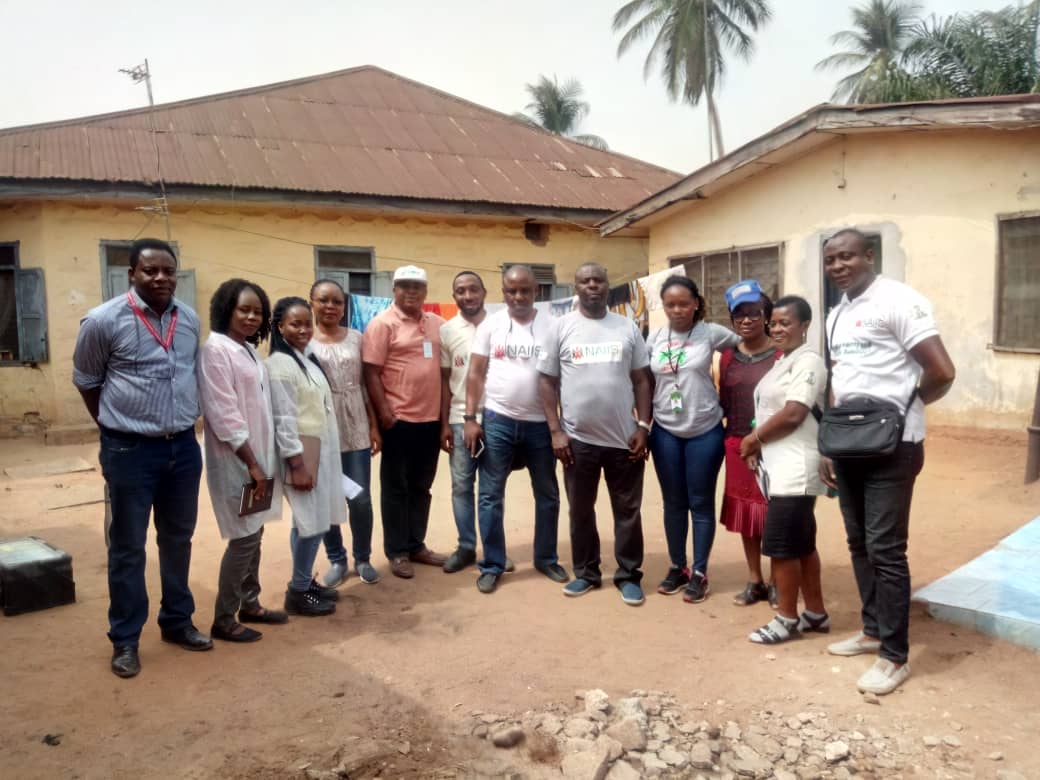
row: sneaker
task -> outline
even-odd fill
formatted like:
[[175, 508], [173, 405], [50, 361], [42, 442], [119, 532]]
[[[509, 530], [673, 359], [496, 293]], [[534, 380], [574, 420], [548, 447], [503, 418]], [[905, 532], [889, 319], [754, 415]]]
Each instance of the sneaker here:
[[829, 633], [831, 627], [829, 617], [826, 613], [818, 617], [810, 616], [807, 612], [803, 611], [799, 617], [798, 628], [802, 633], [816, 632], [817, 633]]
[[457, 548], [448, 558], [444, 563], [442, 568], [445, 573], [454, 573], [462, 570], [472, 565], [476, 562], [476, 555], [475, 550], [461, 548]]
[[327, 588], [333, 589], [337, 587], [347, 579], [348, 573], [346, 562], [331, 563], [329, 569], [324, 576], [321, 584]]
[[493, 593], [497, 587], [499, 576], [492, 573], [484, 573], [476, 580], [477, 588], [481, 593], [488, 594]]
[[516, 569], [515, 564], [508, 556], [505, 561], [504, 573], [514, 573]]
[[570, 578], [565, 569], [557, 563], [545, 565], [536, 565], [535, 569], [550, 579], [558, 583], [567, 583]]
[[363, 562], [356, 562], [355, 567], [355, 571], [362, 582], [366, 584], [375, 584], [380, 580], [380, 576], [377, 570], [373, 567], [368, 560]]
[[868, 637], [861, 632], [856, 635], [845, 640], [830, 644], [827, 649], [830, 654], [841, 656], [853, 656], [863, 654], [875, 654], [880, 650], [881, 644], [880, 640]]
[[695, 571], [685, 589], [683, 596], [683, 601], [689, 603], [699, 603], [704, 601], [710, 592], [710, 588], [707, 577], [703, 573]]
[[326, 616], [334, 613], [336, 609], [335, 603], [320, 598], [309, 590], [301, 592], [288, 589], [286, 592], [284, 606], [286, 612], [297, 615], [306, 616]]
[[338, 591], [334, 588], [324, 586], [318, 583], [317, 580], [312, 578], [308, 592], [313, 594], [319, 599], [332, 602], [338, 601], [339, 597]]
[[580, 596], [585, 594], [592, 590], [596, 587], [589, 581], [578, 577], [563, 587], [563, 592], [565, 596], [574, 597]]
[[673, 566], [669, 570], [666, 576], [661, 582], [657, 588], [657, 592], [663, 595], [673, 595], [690, 582], [690, 572], [688, 568], [682, 568]]
[[859, 678], [857, 685], [859, 691], [863, 693], [872, 693], [878, 695], [885, 695], [891, 693], [903, 683], [910, 675], [910, 666], [905, 662], [901, 667], [884, 658], [878, 658], [872, 667]]
[[638, 606], [644, 603], [645, 599], [643, 591], [640, 585], [634, 582], [629, 581], [622, 584], [620, 589], [622, 599], [624, 603], [633, 606]]

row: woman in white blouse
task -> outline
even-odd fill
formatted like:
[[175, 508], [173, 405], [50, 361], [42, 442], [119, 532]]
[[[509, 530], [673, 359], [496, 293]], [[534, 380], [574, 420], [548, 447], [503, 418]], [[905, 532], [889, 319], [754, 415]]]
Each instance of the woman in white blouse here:
[[[740, 453], [753, 471], [757, 469], [765, 496], [769, 500], [761, 551], [771, 559], [779, 600], [777, 614], [769, 623], [748, 635], [750, 642], [775, 645], [809, 632], [829, 633], [830, 623], [823, 602], [820, 559], [816, 547], [815, 500], [826, 491], [818, 473], [817, 419], [824, 401], [827, 371], [822, 357], [804, 342], [813, 315], [809, 303], [799, 296], [785, 296], [775, 302], [769, 325], [770, 337], [784, 354], [755, 388], [755, 428], [742, 440]], [[798, 616], [799, 591], [805, 600], [805, 610]]]

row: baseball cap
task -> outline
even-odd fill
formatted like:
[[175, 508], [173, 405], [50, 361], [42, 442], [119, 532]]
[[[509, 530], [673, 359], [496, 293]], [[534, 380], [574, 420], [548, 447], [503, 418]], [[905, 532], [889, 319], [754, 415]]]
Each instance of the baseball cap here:
[[758, 302], [764, 293], [758, 282], [753, 279], [740, 281], [729, 287], [725, 293], [726, 302], [731, 313], [741, 304]]
[[420, 282], [424, 284], [428, 283], [427, 275], [425, 270], [413, 265], [408, 265], [397, 268], [394, 272], [393, 277], [393, 283], [400, 281], [413, 281]]

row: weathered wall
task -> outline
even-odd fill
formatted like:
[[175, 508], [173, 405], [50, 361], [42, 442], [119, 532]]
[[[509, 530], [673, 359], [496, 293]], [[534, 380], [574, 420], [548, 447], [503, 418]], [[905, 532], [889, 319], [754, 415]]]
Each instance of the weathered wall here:
[[[882, 233], [885, 274], [905, 281], [932, 300], [944, 341], [958, 368], [958, 380], [947, 398], [929, 409], [929, 419], [944, 423], [1018, 428], [1029, 422], [1040, 363], [1040, 355], [996, 352], [989, 346], [993, 338], [998, 215], [1040, 214], [1040, 130], [1016, 131], [947, 131], [870, 133], [842, 137], [800, 159], [776, 167], [667, 218], [650, 229], [650, 270], [665, 268], [671, 256], [763, 243], [784, 242], [782, 285], [784, 292], [804, 295], [819, 312], [823, 283], [820, 252], [821, 238], [848, 224]], [[822, 338], [818, 321], [811, 336]]]
[[[595, 259], [609, 268], [613, 282], [629, 281], [647, 273], [647, 241], [634, 238], [601, 238], [595, 229], [553, 224], [543, 247], [525, 240], [521, 222], [405, 218], [283, 209], [175, 208], [171, 218], [172, 237], [179, 245], [182, 267], [196, 272], [197, 303], [204, 326], [208, 321], [208, 301], [220, 282], [237, 275], [262, 284], [272, 300], [288, 294], [306, 295], [315, 275], [314, 245], [374, 247], [377, 272], [412, 263], [425, 267], [430, 275], [429, 301], [450, 301], [451, 278], [462, 268], [477, 270], [485, 277], [490, 301], [501, 300], [499, 265], [518, 262], [555, 264], [558, 283], [570, 283], [579, 264]], [[89, 420], [71, 381], [71, 357], [80, 318], [103, 298], [99, 241], [128, 240], [141, 235], [165, 236], [162, 220], [123, 205], [79, 205], [49, 202], [0, 205], [0, 241], [19, 241], [22, 267], [43, 267], [47, 286], [50, 361], [37, 367], [0, 366], [0, 417], [12, 417], [35, 411], [54, 424], [70, 424]]]

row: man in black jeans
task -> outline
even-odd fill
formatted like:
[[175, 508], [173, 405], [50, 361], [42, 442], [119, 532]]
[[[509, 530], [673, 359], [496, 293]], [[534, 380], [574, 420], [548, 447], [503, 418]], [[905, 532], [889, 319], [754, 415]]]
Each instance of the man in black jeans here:
[[820, 469], [823, 482], [838, 489], [852, 563], [862, 603], [862, 633], [828, 646], [829, 653], [846, 656], [878, 652], [878, 661], [857, 681], [860, 692], [889, 694], [908, 678], [910, 581], [907, 552], [910, 507], [914, 483], [923, 465], [925, 428], [923, 406], [942, 398], [954, 382], [955, 370], [936, 327], [929, 301], [905, 284], [874, 275], [874, 253], [866, 236], [856, 229], [844, 229], [823, 244], [824, 271], [845, 295], [827, 318], [828, 345], [831, 358], [833, 402], [838, 407], [853, 398], [870, 398], [894, 403], [906, 409], [903, 439], [892, 455], [858, 459], [821, 459]]

